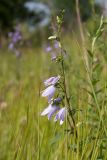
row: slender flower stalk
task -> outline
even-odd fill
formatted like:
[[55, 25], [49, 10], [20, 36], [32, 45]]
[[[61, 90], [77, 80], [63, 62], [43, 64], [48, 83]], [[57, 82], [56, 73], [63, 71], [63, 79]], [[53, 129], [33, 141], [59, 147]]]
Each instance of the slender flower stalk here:
[[[68, 108], [68, 111], [72, 120], [74, 130], [75, 130], [76, 136], [77, 138], [77, 133], [75, 121], [72, 113], [69, 99], [67, 92], [66, 85], [65, 73], [64, 66], [64, 61], [63, 52], [62, 54], [63, 49], [61, 48], [61, 55], [62, 59], [61, 63], [63, 78], [63, 83], [65, 96]], [[60, 41], [60, 46], [62, 47], [61, 43]], [[69, 117], [68, 118], [69, 120]], [[72, 129], [72, 128], [71, 127], [71, 129]]]

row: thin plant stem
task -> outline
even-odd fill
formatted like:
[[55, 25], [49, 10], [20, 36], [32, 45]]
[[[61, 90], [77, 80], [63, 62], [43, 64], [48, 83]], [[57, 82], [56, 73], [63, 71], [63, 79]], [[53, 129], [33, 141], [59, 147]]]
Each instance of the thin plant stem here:
[[71, 118], [72, 119], [73, 127], [75, 131], [76, 137], [77, 139], [77, 133], [76, 126], [74, 118], [72, 114], [70, 103], [69, 98], [67, 93], [66, 84], [65, 73], [64, 66], [64, 62], [62, 50], [61, 48], [61, 53], [62, 61], [61, 60], [62, 71], [63, 77], [64, 81], [63, 79], [64, 90], [66, 101], [68, 106], [68, 110]]

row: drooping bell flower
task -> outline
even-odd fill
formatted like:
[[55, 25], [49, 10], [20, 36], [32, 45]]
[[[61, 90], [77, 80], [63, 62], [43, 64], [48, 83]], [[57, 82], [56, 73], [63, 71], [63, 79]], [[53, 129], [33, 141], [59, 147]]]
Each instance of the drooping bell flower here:
[[50, 102], [52, 98], [53, 97], [56, 90], [55, 86], [53, 85], [50, 86], [43, 91], [42, 92], [42, 97], [47, 97], [48, 98], [48, 102]]
[[65, 106], [63, 109], [62, 107], [56, 115], [54, 119], [55, 123], [57, 120], [60, 120], [60, 125], [62, 125], [65, 119], [67, 112], [67, 108]]
[[48, 120], [50, 120], [54, 113], [56, 113], [56, 111], [57, 111], [61, 108], [59, 106], [50, 104], [47, 108], [45, 108], [43, 112], [42, 111], [41, 116], [43, 116], [47, 115], [48, 116]]
[[48, 79], [44, 81], [45, 86], [54, 85], [59, 81], [60, 77], [61, 76], [57, 76], [55, 77], [51, 77]]

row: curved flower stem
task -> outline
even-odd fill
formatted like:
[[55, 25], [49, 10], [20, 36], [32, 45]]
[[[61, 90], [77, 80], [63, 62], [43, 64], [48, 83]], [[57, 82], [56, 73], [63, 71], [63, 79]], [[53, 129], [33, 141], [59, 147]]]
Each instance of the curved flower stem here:
[[[65, 74], [64, 63], [63, 53], [63, 49], [61, 47], [61, 55], [62, 59], [61, 64], [62, 69], [63, 83], [65, 96], [68, 108], [68, 111], [72, 120], [73, 126], [75, 133], [77, 139], [77, 131], [75, 122], [71, 109], [69, 98], [67, 93], [66, 84]], [[61, 45], [62, 47], [61, 42], [58, 42], [60, 43], [60, 47]], [[72, 130], [72, 126], [70, 124], [70, 126]], [[69, 120], [69, 117], [68, 118]]]

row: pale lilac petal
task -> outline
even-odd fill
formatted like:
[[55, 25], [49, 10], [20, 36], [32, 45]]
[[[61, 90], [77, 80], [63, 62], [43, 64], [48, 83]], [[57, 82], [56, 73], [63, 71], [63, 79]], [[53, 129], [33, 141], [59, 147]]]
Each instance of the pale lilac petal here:
[[17, 43], [18, 41], [17, 37], [15, 36], [14, 35], [12, 39], [13, 43]]
[[52, 56], [51, 60], [54, 61], [55, 61], [57, 57], [56, 56]]
[[46, 52], [51, 52], [52, 50], [52, 49], [49, 45], [46, 49]]
[[56, 76], [58, 77], [55, 77], [52, 83], [55, 84], [59, 81], [60, 77], [61, 76]]
[[51, 77], [48, 79], [44, 81], [45, 86], [54, 85], [59, 81], [60, 77], [61, 76], [56, 76], [58, 77]]
[[55, 92], [56, 88], [52, 85], [50, 86], [43, 91], [42, 93], [42, 97], [48, 97], [49, 100], [52, 98]]
[[59, 118], [59, 117], [58, 113], [57, 113], [54, 119], [55, 123]]
[[60, 125], [62, 125], [64, 121], [66, 115], [67, 109], [64, 107], [63, 109], [62, 107], [56, 115], [54, 119], [55, 123], [57, 120], [60, 120]]
[[57, 56], [56, 57], [56, 53], [52, 52], [51, 55], [51, 60], [56, 60]]
[[51, 105], [48, 106], [48, 107], [44, 109], [44, 111], [40, 114], [43, 116], [48, 114], [51, 110]]
[[62, 115], [65, 108], [61, 108], [59, 112], [58, 113], [59, 118], [61, 118], [61, 114]]
[[59, 47], [59, 43], [57, 42], [55, 42], [54, 46], [57, 50]]
[[50, 78], [44, 81], [45, 86], [51, 85], [55, 77], [50, 77]]
[[54, 113], [60, 109], [60, 107], [55, 105], [51, 105], [51, 104], [46, 108], [44, 110], [41, 114], [41, 116], [43, 116], [47, 115], [48, 116], [48, 120], [50, 120]]
[[51, 119], [52, 115], [57, 111], [59, 110], [59, 107], [57, 106], [52, 106], [51, 112], [49, 112], [48, 117], [48, 119]]
[[54, 95], [55, 94], [50, 94], [48, 97], [48, 103], [50, 103], [52, 98]]
[[8, 47], [8, 48], [12, 50], [14, 47], [14, 43], [10, 43]]

